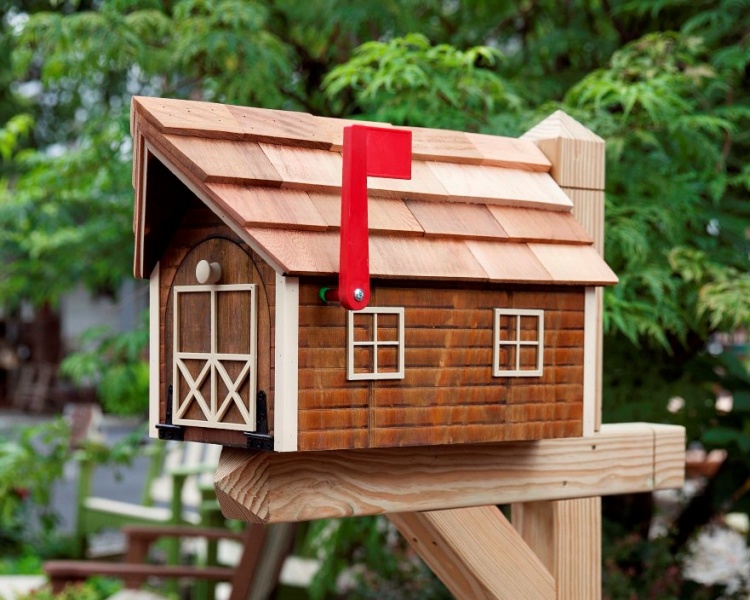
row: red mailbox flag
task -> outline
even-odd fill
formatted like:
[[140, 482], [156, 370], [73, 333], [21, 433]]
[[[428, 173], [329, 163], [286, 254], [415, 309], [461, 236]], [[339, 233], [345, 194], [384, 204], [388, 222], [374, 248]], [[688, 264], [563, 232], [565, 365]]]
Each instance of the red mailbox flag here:
[[411, 179], [411, 168], [412, 140], [411, 131], [360, 125], [352, 125], [344, 128], [339, 280], [339, 289], [332, 296], [347, 310], [359, 310], [367, 307], [370, 297], [368, 216], [367, 199], [367, 176], [403, 179]]

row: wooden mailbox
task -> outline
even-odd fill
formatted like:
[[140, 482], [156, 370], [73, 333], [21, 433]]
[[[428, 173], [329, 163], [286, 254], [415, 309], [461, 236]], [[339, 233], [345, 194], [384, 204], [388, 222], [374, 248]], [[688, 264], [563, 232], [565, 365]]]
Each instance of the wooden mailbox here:
[[321, 289], [335, 287], [338, 271], [342, 173], [342, 132], [347, 122], [297, 113], [151, 98], [134, 99], [131, 124], [136, 145], [135, 275], [150, 278], [153, 286], [152, 420], [162, 435], [234, 446], [268, 448], [279, 452], [438, 445], [577, 437], [593, 427], [597, 310], [594, 288], [616, 282], [616, 277], [593, 247], [593, 241], [570, 212], [574, 205], [550, 174], [551, 163], [532, 141], [428, 129], [414, 129], [411, 180], [369, 177], [369, 232], [371, 295], [368, 308], [353, 312], [321, 300]]
[[[131, 123], [135, 152], [135, 275], [151, 280], [151, 419], [153, 435], [223, 444], [214, 484], [225, 515], [251, 522], [269, 523], [385, 513], [458, 598], [508, 600], [598, 600], [600, 596], [600, 495], [679, 487], [684, 480], [685, 433], [682, 427], [646, 424], [601, 425], [601, 287], [617, 280], [603, 260], [604, 141], [559, 110], [520, 139], [411, 128], [411, 170], [345, 162], [345, 122], [298, 113], [152, 98], [134, 98]], [[353, 167], [365, 172], [368, 224], [348, 234], [352, 212], [342, 204], [342, 180]], [[369, 249], [367, 286], [345, 275], [339, 289], [339, 270]], [[512, 525], [496, 506], [512, 504]], [[340, 237], [354, 242], [344, 251]]]

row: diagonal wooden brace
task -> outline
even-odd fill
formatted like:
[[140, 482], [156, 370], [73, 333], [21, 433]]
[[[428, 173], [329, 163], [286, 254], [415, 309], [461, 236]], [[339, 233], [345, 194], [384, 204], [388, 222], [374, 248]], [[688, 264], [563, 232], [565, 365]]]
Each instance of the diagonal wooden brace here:
[[480, 507], [418, 513], [402, 513], [388, 516], [411, 546], [456, 597], [462, 600], [556, 600], [555, 579], [495, 505]]

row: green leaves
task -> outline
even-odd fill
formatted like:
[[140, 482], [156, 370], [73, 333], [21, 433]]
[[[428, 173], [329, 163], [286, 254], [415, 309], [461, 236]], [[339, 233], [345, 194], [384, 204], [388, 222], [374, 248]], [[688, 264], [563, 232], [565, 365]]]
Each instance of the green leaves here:
[[419, 126], [466, 128], [477, 128], [488, 121], [491, 114], [503, 108], [518, 108], [519, 100], [507, 83], [491, 69], [503, 58], [499, 51], [487, 46], [475, 47], [462, 51], [446, 44], [432, 45], [424, 35], [409, 34], [386, 42], [368, 42], [359, 47], [350, 61], [333, 69], [324, 79], [324, 88], [330, 97], [338, 97], [350, 90], [358, 104], [354, 112], [361, 111], [369, 119]]
[[101, 125], [95, 121], [85, 127], [86, 140], [58, 157], [38, 152], [25, 152], [15, 160], [16, 178], [0, 183], [0, 254], [6, 264], [0, 276], [0, 297], [11, 307], [26, 299], [38, 304], [46, 302], [56, 303], [60, 295], [82, 280], [92, 291], [112, 294], [131, 269], [131, 253], [132, 193], [130, 189], [130, 154], [124, 141], [128, 125], [127, 116], [123, 110], [117, 119]]
[[68, 355], [61, 364], [60, 373], [79, 385], [96, 385], [97, 395], [105, 409], [112, 414], [129, 415], [142, 415], [147, 411], [149, 394], [149, 364], [144, 358], [144, 352], [148, 345], [149, 333], [146, 315], [145, 314], [140, 326], [129, 332], [114, 334], [104, 328], [89, 330], [82, 341], [87, 349]]
[[22, 113], [14, 116], [2, 127], [0, 127], [0, 156], [5, 161], [9, 161], [23, 139], [29, 136], [35, 121], [30, 115]]
[[621, 276], [618, 288], [608, 291], [606, 324], [608, 331], [620, 331], [634, 343], [656, 342], [673, 351], [695, 334], [705, 339], [713, 329], [740, 327], [750, 316], [746, 299], [748, 240], [742, 238], [740, 222], [747, 224], [750, 212], [731, 201], [738, 192], [727, 165], [729, 143], [741, 131], [744, 113], [716, 102], [727, 92], [722, 73], [711, 66], [706, 45], [696, 36], [671, 31], [645, 35], [614, 53], [608, 67], [590, 73], [566, 94], [566, 103], [608, 141], [607, 184], [607, 260]]

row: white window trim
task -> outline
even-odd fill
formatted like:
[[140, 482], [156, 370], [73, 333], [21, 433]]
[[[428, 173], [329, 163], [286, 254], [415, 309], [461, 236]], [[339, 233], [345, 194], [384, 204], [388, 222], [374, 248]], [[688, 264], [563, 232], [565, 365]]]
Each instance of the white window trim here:
[[[368, 307], [359, 311], [348, 311], [347, 371], [347, 380], [388, 380], [404, 378], [405, 331], [403, 307]], [[394, 341], [381, 341], [377, 339], [378, 326], [377, 319], [378, 314], [387, 315], [398, 315], [398, 339]], [[373, 341], [354, 341], [354, 314], [355, 314], [373, 314]], [[379, 346], [397, 346], [398, 364], [397, 372], [378, 372], [378, 350]], [[354, 347], [367, 347], [373, 347], [373, 373], [354, 373]]]
[[[174, 320], [173, 349], [173, 424], [197, 426], [214, 429], [255, 431], [257, 425], [256, 406], [257, 380], [257, 333], [256, 284], [225, 284], [223, 285], [196, 285], [174, 286], [173, 305]], [[218, 353], [216, 296], [219, 292], [244, 291], [250, 292], [250, 353], [244, 354]], [[210, 325], [211, 339], [209, 353], [181, 352], [179, 348], [180, 333], [179, 320], [179, 295], [186, 293], [210, 293]], [[221, 361], [246, 361], [240, 375], [232, 382]], [[223, 422], [222, 419], [233, 403], [238, 407], [246, 423]], [[199, 374], [194, 380], [181, 360], [206, 360]], [[205, 416], [205, 420], [188, 419], [182, 417], [193, 403], [194, 399]], [[244, 405], [237, 391], [243, 384], [246, 378], [249, 383], [249, 394], [247, 406]], [[200, 391], [203, 381], [210, 376], [211, 386], [210, 399], [204, 398]], [[218, 376], [222, 379], [228, 391], [220, 406], [218, 395]], [[181, 375], [188, 387], [186, 395], [178, 394], [178, 382]]]
[[[496, 308], [494, 320], [493, 355], [493, 377], [537, 377], [543, 375], [544, 331], [544, 311], [536, 309], [518, 309]], [[537, 318], [537, 341], [522, 341], [520, 324], [522, 316], [533, 316]], [[500, 316], [516, 316], [516, 340], [500, 340]], [[521, 346], [532, 346], [537, 347], [537, 363], [535, 369], [520, 369], [520, 350]], [[501, 346], [515, 346], [515, 369], [501, 369], [499, 364]]]

